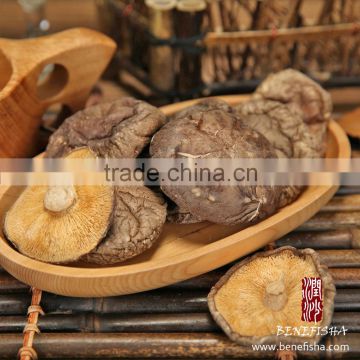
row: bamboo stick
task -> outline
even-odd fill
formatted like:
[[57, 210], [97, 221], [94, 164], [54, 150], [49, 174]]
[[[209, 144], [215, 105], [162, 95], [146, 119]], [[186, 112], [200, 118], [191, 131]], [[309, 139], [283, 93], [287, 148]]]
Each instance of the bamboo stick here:
[[[150, 80], [156, 88], [162, 91], [168, 91], [173, 89], [175, 76], [174, 71], [174, 60], [173, 51], [170, 46], [158, 46], [156, 45], [151, 47], [150, 54]], [[169, 39], [174, 35], [172, 11], [176, 4], [176, 0], [168, 0], [164, 1], [158, 0], [147, 0], [146, 3], [149, 7], [150, 17], [150, 31], [155, 38], [165, 40]]]
[[223, 24], [221, 14], [220, 5], [220, 1], [218, 0], [210, 0], [209, 5], [210, 14], [211, 22], [211, 26], [214, 32], [220, 34], [218, 33], [223, 33]]
[[331, 268], [333, 269], [329, 269], [329, 271], [333, 278], [335, 284], [337, 288], [360, 288], [360, 269], [354, 268]]
[[[88, 332], [105, 333], [118, 332], [163, 333], [173, 332], [177, 333], [190, 332], [220, 332], [221, 330], [212, 318], [209, 312], [184, 314], [182, 313], [174, 314], [134, 314], [130, 315], [122, 314], [101, 315], [92, 313], [64, 314], [47, 315], [39, 319], [39, 326], [43, 333], [48, 332]], [[349, 332], [360, 332], [360, 312], [335, 312], [333, 316], [332, 325], [338, 327], [345, 326]], [[0, 333], [19, 332], [24, 326], [26, 322], [23, 316], [5, 316], [0, 318]]]
[[335, 213], [331, 212], [322, 212], [318, 213], [312, 218], [299, 227], [297, 230], [309, 231], [320, 230], [325, 230], [342, 229], [350, 227], [357, 227], [360, 223], [360, 212], [354, 212], [351, 211], [347, 212], [339, 212]]
[[[354, 24], [350, 23], [346, 23], [344, 24], [340, 24], [316, 26], [309, 26], [297, 28], [278, 29], [276, 33], [276, 39], [290, 41], [315, 40], [326, 38], [336, 38], [342, 36], [351, 35], [354, 31]], [[227, 45], [238, 42], [244, 42], [248, 43], [255, 41], [258, 43], [265, 43], [274, 38], [274, 34], [273, 30], [247, 30], [249, 31], [233, 32], [225, 32], [219, 33], [215, 32], [211, 32], [207, 34], [203, 41], [206, 46], [211, 47], [216, 46], [220, 44]]]
[[[191, 38], [200, 34], [206, 4], [204, 0], [183, 0], [177, 3], [177, 11], [174, 17], [175, 36], [180, 39], [186, 39]], [[180, 51], [176, 51], [175, 56], [177, 67], [176, 78], [177, 88], [180, 93], [184, 93], [197, 88], [201, 82], [201, 56], [200, 52], [189, 46], [189, 48], [185, 48]]]
[[[93, 312], [99, 314], [139, 314], [152, 313], [156, 314], [165, 313], [183, 313], [206, 312], [208, 308], [207, 305], [207, 299], [208, 289], [204, 290], [199, 290], [183, 291], [172, 289], [164, 289], [150, 292], [117, 297], [101, 298], [75, 298], [58, 296], [46, 293], [43, 295], [42, 306], [44, 310], [47, 314], [77, 312]], [[28, 299], [24, 294], [10, 294], [0, 297], [0, 314], [13, 315], [25, 314], [27, 309]], [[338, 311], [355, 311], [360, 310], [360, 289], [338, 289], [335, 302], [335, 309]]]
[[339, 195], [348, 195], [359, 194], [360, 192], [360, 186], [342, 186], [344, 187], [340, 187], [336, 194]]
[[[102, 334], [90, 333], [62, 333], [60, 334], [43, 334], [38, 339], [37, 343], [39, 358], [57, 359], [61, 358], [92, 359], [118, 358], [153, 359], [159, 358], [166, 359], [225, 359], [274, 359], [274, 352], [254, 352], [251, 347], [245, 347], [237, 345], [222, 334], [204, 333], [165, 334], [119, 333]], [[351, 350], [342, 353], [336, 352], [299, 352], [299, 358], [316, 359], [340, 359], [355, 359], [360, 357], [360, 334], [351, 333], [344, 336], [328, 337], [323, 341], [327, 346], [331, 344], [342, 345], [348, 344]], [[18, 347], [21, 343], [21, 337], [17, 334], [1, 334], [0, 339], [0, 344], [7, 344], [0, 347], [0, 357], [14, 359]]]
[[[329, 271], [333, 278], [335, 284], [337, 288], [360, 288], [360, 268], [331, 268], [327, 271]], [[199, 290], [208, 289], [216, 283], [224, 273], [224, 270], [215, 270], [213, 271], [195, 278], [178, 283], [171, 286], [168, 288], [183, 289], [197, 289]]]
[[4, 271], [1, 271], [1, 267], [0, 269], [0, 294], [2, 294], [10, 292], [22, 292], [27, 291], [31, 288], [29, 286], [24, 284], [13, 277], [9, 274]]
[[336, 196], [331, 199], [329, 203], [324, 206], [320, 211], [323, 212], [330, 212], [328, 211], [335, 212], [356, 211], [360, 211], [360, 195], [356, 194], [349, 196]]
[[318, 253], [319, 254], [321, 263], [326, 265], [329, 267], [360, 267], [360, 250], [351, 249], [353, 250], [319, 250]]
[[[60, 330], [63, 332], [96, 332], [100, 333], [119, 332], [136, 332], [147, 333], [170, 332], [216, 332], [221, 331], [208, 312], [204, 313], [176, 314], [120, 314], [102, 315], [90, 313], [69, 314], [57, 315], [48, 315], [40, 319], [39, 325], [43, 332], [56, 332]], [[5, 317], [0, 317], [0, 333], [19, 331], [24, 324], [24, 318], [21, 316], [7, 316]], [[358, 318], [354, 317], [354, 325], [358, 323]], [[345, 317], [344, 321], [350, 321]]]
[[360, 231], [356, 227], [351, 229], [344, 229], [324, 231], [295, 231], [286, 235], [282, 238], [276, 241], [276, 247], [287, 246], [293, 246], [297, 248], [312, 248], [317, 250], [324, 249], [343, 249], [360, 248]]

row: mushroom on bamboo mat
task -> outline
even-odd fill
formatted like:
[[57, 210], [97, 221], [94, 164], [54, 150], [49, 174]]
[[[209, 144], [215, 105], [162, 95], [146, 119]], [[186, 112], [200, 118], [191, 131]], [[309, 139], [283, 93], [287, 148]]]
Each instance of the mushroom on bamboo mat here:
[[[278, 335], [278, 328], [298, 328], [311, 325], [315, 326], [327, 327], [331, 322], [334, 306], [335, 288], [332, 277], [324, 266], [320, 265], [319, 257], [313, 249], [298, 250], [292, 247], [284, 247], [257, 254], [244, 260], [230, 269], [217, 283], [211, 290], [208, 297], [208, 303], [211, 314], [230, 339], [242, 345], [263, 344], [300, 344], [306, 341], [319, 342], [322, 336], [317, 333], [309, 333], [304, 336], [297, 334], [290, 336]], [[312, 312], [311, 308], [303, 305], [304, 295], [304, 282], [311, 281], [315, 280], [321, 282], [318, 295], [321, 300], [320, 310]], [[295, 358], [295, 354], [279, 351], [278, 358], [283, 360]]]

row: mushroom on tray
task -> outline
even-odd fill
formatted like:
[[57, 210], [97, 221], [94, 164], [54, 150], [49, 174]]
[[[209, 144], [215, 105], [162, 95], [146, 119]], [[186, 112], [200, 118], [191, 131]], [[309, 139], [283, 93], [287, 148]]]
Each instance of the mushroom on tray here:
[[244, 124], [264, 135], [274, 147], [277, 153], [278, 157], [285, 158], [314, 158], [322, 156], [322, 139], [312, 137], [306, 125], [299, 114], [293, 112], [289, 106], [277, 101], [262, 99], [260, 100], [252, 100], [241, 103], [234, 109], [236, 113]]
[[[229, 109], [228, 105], [219, 100], [201, 102], [193, 107], [186, 109], [165, 125], [155, 134], [151, 142], [150, 149], [151, 156], [155, 158], [197, 158], [201, 159], [248, 158], [275, 158], [276, 154], [271, 145], [265, 137], [256, 131], [242, 125], [236, 116]], [[174, 202], [178, 205], [181, 213], [190, 212], [197, 220], [231, 225], [238, 224], [245, 226], [255, 223], [273, 214], [278, 208], [280, 190], [273, 186], [250, 186], [243, 185], [235, 186], [214, 185], [194, 186], [172, 184], [161, 186], [162, 191]]]
[[83, 257], [83, 261], [104, 265], [110, 265], [133, 257], [145, 251], [151, 247], [159, 237], [166, 219], [166, 205], [161, 195], [157, 194], [144, 186], [115, 186], [115, 203], [114, 216], [112, 224], [106, 237], [93, 251]]
[[137, 157], [146, 145], [150, 142], [150, 138], [157, 129], [164, 125], [166, 118], [164, 114], [156, 108], [142, 101], [126, 97], [112, 102], [99, 104], [85, 109], [76, 113], [64, 121], [57, 131], [51, 136], [46, 151], [46, 157], [61, 157], [72, 149], [84, 146], [88, 146], [99, 156], [104, 156], [116, 158], [133, 158]]
[[[112, 187], [103, 185], [59, 186], [29, 186], [24, 190], [5, 216], [4, 229], [7, 238], [22, 253], [32, 258], [46, 262], [59, 263], [74, 261], [95, 248], [105, 236], [109, 228], [114, 206], [114, 191]], [[94, 154], [87, 148], [81, 148], [71, 152], [66, 158], [95, 158]]]
[[[298, 250], [292, 247], [283, 247], [278, 249], [257, 254], [244, 260], [230, 269], [211, 290], [208, 297], [208, 303], [211, 314], [227, 335], [234, 341], [242, 345], [261, 344], [265, 343], [272, 344], [286, 343], [299, 344], [308, 341], [318, 342], [322, 336], [316, 331], [292, 336], [278, 335], [278, 327], [295, 329], [304, 326], [310, 328], [314, 326], [325, 327], [330, 324], [333, 312], [335, 289], [333, 281], [326, 268], [320, 265], [318, 256], [313, 249]], [[323, 311], [322, 318], [317, 323], [302, 321], [302, 282], [303, 278], [320, 278], [322, 283], [322, 291]]]
[[330, 94], [314, 81], [300, 72], [292, 69], [287, 69], [277, 73], [269, 75], [257, 88], [253, 96], [254, 99], [266, 99], [280, 102], [289, 106], [292, 112], [300, 115], [307, 127], [309, 133], [314, 138], [314, 142], [318, 141], [321, 147], [320, 152], [323, 156], [325, 152], [327, 126], [331, 116], [332, 108], [332, 103]]
[[[326, 134], [332, 108], [331, 98], [328, 92], [308, 77], [297, 71], [289, 69], [268, 76], [259, 86], [250, 101], [243, 102], [233, 109], [242, 122], [251, 128], [256, 130], [266, 137], [275, 149], [279, 158], [319, 158], [325, 156], [326, 144]], [[301, 192], [302, 186], [283, 186], [280, 202], [280, 207], [287, 205], [296, 199]]]

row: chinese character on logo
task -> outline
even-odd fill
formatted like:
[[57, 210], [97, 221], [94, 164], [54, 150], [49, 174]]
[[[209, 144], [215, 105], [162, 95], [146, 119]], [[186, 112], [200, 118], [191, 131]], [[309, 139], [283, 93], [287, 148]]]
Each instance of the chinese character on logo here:
[[302, 316], [301, 320], [308, 322], [318, 322], [322, 320], [323, 307], [322, 288], [322, 282], [321, 278], [307, 277], [302, 279]]

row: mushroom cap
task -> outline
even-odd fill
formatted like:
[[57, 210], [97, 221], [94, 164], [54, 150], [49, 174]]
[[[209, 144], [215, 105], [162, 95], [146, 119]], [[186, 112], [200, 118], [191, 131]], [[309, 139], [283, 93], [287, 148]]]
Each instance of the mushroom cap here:
[[279, 158], [315, 158], [323, 156], [323, 148], [322, 139], [312, 136], [308, 126], [299, 114], [292, 112], [288, 106], [280, 102], [271, 100], [260, 99], [243, 102], [236, 106], [234, 110], [244, 124], [259, 132], [266, 137], [275, 149]]
[[[112, 186], [94, 185], [79, 185], [72, 188], [76, 195], [71, 204], [59, 209], [54, 208], [53, 203], [59, 201], [63, 205], [63, 200], [67, 193], [68, 187], [30, 186], [25, 189], [7, 213], [5, 218], [4, 227], [5, 235], [22, 254], [45, 262], [58, 263], [74, 261], [94, 249], [107, 233], [112, 215], [114, 200], [114, 192]], [[80, 149], [72, 152], [68, 157], [75, 158], [90, 158], [95, 156], [87, 149]], [[56, 198], [48, 206], [45, 201], [48, 195], [50, 190]], [[54, 209], [54, 211], [48, 210], [48, 208]]]
[[293, 69], [287, 69], [276, 73], [268, 75], [262, 83], [258, 87], [253, 95], [256, 99], [260, 98], [278, 101], [286, 104], [295, 112], [301, 115], [304, 121], [309, 124], [320, 123], [325, 123], [329, 121], [332, 110], [332, 103], [330, 94], [309, 77], [298, 71]]
[[113, 222], [105, 239], [91, 252], [83, 257], [83, 261], [105, 265], [109, 265], [120, 262], [133, 257], [149, 249], [155, 242], [159, 236], [166, 219], [166, 204], [162, 197], [144, 186], [139, 186], [123, 187], [119, 186], [115, 188], [115, 205]]
[[190, 213], [188, 209], [183, 209], [176, 205], [172, 208], [168, 209], [167, 216], [167, 221], [171, 223], [180, 224], [191, 224], [201, 222], [201, 220], [192, 214]]
[[138, 156], [144, 147], [148, 144], [153, 133], [166, 122], [166, 117], [162, 112], [145, 102], [125, 97], [109, 103], [102, 103], [85, 109], [76, 113], [64, 121], [57, 131], [51, 136], [46, 151], [46, 157], [61, 157], [72, 149], [80, 147], [87, 146], [97, 154], [104, 157], [123, 158], [134, 158]]
[[[155, 134], [150, 145], [150, 155], [156, 158], [185, 158], [190, 155], [198, 158], [270, 158], [277, 156], [269, 142], [258, 132], [242, 125], [238, 118], [232, 113], [224, 110], [223, 102], [220, 102], [221, 106], [212, 106], [217, 103], [213, 101], [209, 107], [209, 102], [199, 104], [182, 112], [170, 121]], [[224, 224], [240, 224], [247, 225], [258, 221], [274, 213], [277, 209], [280, 191], [271, 186], [230, 186], [221, 184], [217, 185], [205, 185], [198, 187], [174, 184], [161, 186], [162, 191], [183, 210], [187, 210], [200, 221], [208, 221]]]
[[[242, 103], [236, 106], [234, 110], [244, 124], [257, 131], [266, 137], [274, 148], [279, 158], [315, 158], [323, 156], [325, 149], [324, 139], [318, 137], [309, 130], [309, 125], [305, 123], [300, 115], [294, 112], [286, 105], [280, 102], [271, 100], [264, 99], [254, 100], [255, 99]], [[301, 193], [303, 187], [297, 186], [282, 186], [280, 198], [279, 207], [283, 207], [294, 201]]]
[[[313, 249], [298, 250], [292, 247], [283, 247], [275, 250], [257, 254], [244, 260], [230, 269], [211, 290], [208, 297], [209, 310], [216, 321], [230, 338], [237, 343], [245, 345], [263, 343], [277, 343], [281, 342], [302, 343], [310, 339], [316, 342], [322, 337], [316, 334], [312, 337], [290, 336], [277, 336], [277, 326], [288, 326], [292, 327], [309, 326], [328, 326], [331, 321], [334, 303], [335, 289], [333, 281], [326, 268], [320, 265], [318, 256]], [[323, 297], [323, 317], [319, 323], [301, 321], [302, 281], [303, 277], [320, 277], [322, 281]], [[274, 293], [281, 294], [281, 298], [268, 298], [269, 291]]]
[[187, 107], [181, 110], [174, 114], [172, 118], [177, 119], [183, 118], [186, 117], [191, 117], [192, 114], [198, 112], [204, 112], [212, 110], [222, 110], [226, 112], [232, 113], [233, 111], [232, 107], [226, 102], [220, 99], [214, 98], [207, 98], [209, 99], [205, 99], [198, 102], [194, 105]]

